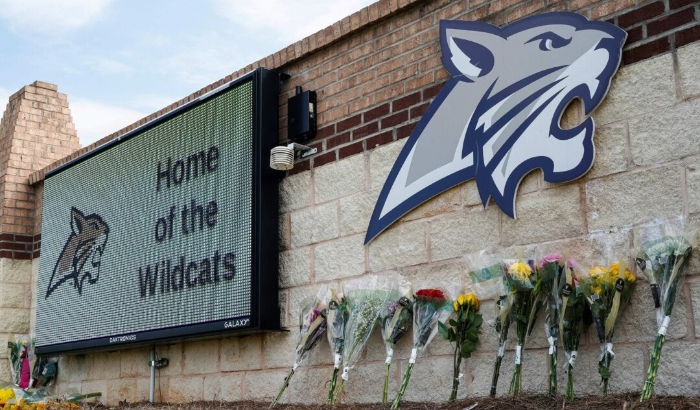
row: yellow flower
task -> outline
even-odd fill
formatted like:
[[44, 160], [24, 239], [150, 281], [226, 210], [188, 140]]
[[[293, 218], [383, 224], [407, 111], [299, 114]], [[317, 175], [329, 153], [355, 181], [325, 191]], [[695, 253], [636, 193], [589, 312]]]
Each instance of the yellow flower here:
[[508, 272], [513, 276], [522, 281], [528, 281], [533, 272], [528, 264], [524, 262], [515, 262], [508, 267]]
[[593, 277], [602, 276], [610, 272], [609, 270], [603, 267], [594, 266], [589, 269], [589, 275]]
[[602, 286], [598, 285], [596, 285], [591, 287], [591, 292], [599, 295], [602, 294], [603, 290]]
[[453, 303], [453, 307], [455, 311], [458, 311], [459, 309], [459, 305], [458, 301], [456, 301]]
[[467, 300], [467, 296], [465, 295], [459, 295], [458, 297], [458, 301], [459, 305], [463, 305], [465, 304]]
[[626, 270], [625, 273], [625, 279], [627, 282], [634, 283], [636, 280], [636, 276], [633, 274], [628, 270]]
[[478, 310], [480, 306], [480, 302], [476, 295], [472, 294], [468, 294], [467, 296], [466, 294], [467, 303], [468, 303], [476, 310]]

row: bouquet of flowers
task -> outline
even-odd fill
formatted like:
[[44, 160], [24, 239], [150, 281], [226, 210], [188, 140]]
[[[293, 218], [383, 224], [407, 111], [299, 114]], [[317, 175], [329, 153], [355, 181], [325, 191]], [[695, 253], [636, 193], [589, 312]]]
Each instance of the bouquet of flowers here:
[[449, 327], [442, 322], [438, 322], [438, 329], [442, 338], [451, 342], [454, 346], [453, 361], [454, 365], [452, 390], [449, 400], [451, 402], [456, 401], [459, 385], [461, 364], [462, 358], [469, 358], [476, 349], [478, 341], [479, 328], [483, 322], [481, 314], [479, 313], [480, 303], [479, 299], [472, 293], [459, 295], [453, 303], [453, 307], [455, 314], [455, 318], [449, 320]]
[[349, 379], [349, 371], [355, 366], [376, 322], [382, 310], [386, 305], [390, 295], [394, 294], [398, 286], [398, 277], [393, 275], [382, 277], [371, 275], [348, 281], [345, 285], [345, 299], [348, 310], [348, 319], [345, 326], [345, 346], [343, 350], [343, 370], [340, 387], [336, 395], [336, 400], [343, 390], [344, 382]]
[[611, 362], [614, 357], [612, 340], [615, 324], [620, 314], [631, 298], [635, 286], [636, 278], [626, 267], [626, 262], [623, 260], [618, 263], [614, 263], [607, 266], [594, 266], [580, 270], [581, 274], [579, 278], [580, 288], [588, 303], [591, 311], [601, 349], [601, 353], [599, 361], [599, 371], [603, 384], [603, 394], [607, 394], [608, 382], [611, 374], [610, 369]]
[[560, 291], [561, 301], [559, 330], [561, 337], [567, 360], [565, 367], [567, 375], [567, 387], [565, 395], [565, 399], [572, 401], [575, 397], [574, 392], [574, 385], [573, 372], [575, 365], [579, 343], [583, 333], [585, 312], [587, 308], [587, 303], [581, 290], [577, 275], [580, 271], [574, 268], [578, 266], [573, 260], [569, 259], [565, 265], [565, 272], [562, 276]]
[[504, 261], [506, 286], [513, 295], [511, 311], [511, 321], [516, 323], [516, 330], [517, 344], [515, 350], [515, 366], [509, 390], [509, 394], [516, 395], [521, 392], [522, 368], [522, 353], [530, 323], [534, 321], [534, 315], [531, 311], [534, 309], [533, 291], [538, 278], [534, 266], [534, 261], [525, 259], [520, 255], [517, 261]]
[[382, 404], [387, 402], [390, 368], [393, 355], [393, 350], [394, 346], [406, 333], [413, 319], [413, 296], [410, 285], [404, 278], [399, 278], [399, 284], [398, 289], [391, 294], [388, 301], [380, 313], [380, 321], [382, 337], [386, 350], [386, 368], [382, 399]]
[[684, 231], [683, 220], [679, 219], [677, 223], [668, 223], [661, 225], [661, 232], [663, 236], [656, 238], [649, 238], [642, 244], [637, 253], [636, 258], [637, 265], [650, 283], [653, 299], [657, 312], [657, 336], [651, 355], [646, 381], [642, 391], [641, 402], [647, 401], [651, 396], [656, 379], [660, 360], [661, 350], [665, 341], [667, 331], [676, 297], [677, 290], [682, 287], [680, 281], [684, 274], [691, 256], [692, 250], [695, 245], [694, 235]]
[[324, 284], [315, 297], [303, 304], [299, 319], [299, 325], [300, 331], [299, 340], [296, 347], [293, 366], [274, 400], [269, 407], [274, 407], [288, 386], [291, 379], [300, 363], [307, 358], [309, 353], [317, 344], [326, 330], [327, 326], [326, 318], [328, 301], [327, 299], [329, 292], [328, 288]]
[[[549, 254], [539, 259], [537, 280], [533, 294], [535, 298], [535, 304], [544, 305], [546, 310], [545, 331], [549, 344], [549, 395], [553, 397], [557, 394], [557, 375], [556, 371], [557, 361], [557, 341], [559, 337], [559, 329], [560, 313], [559, 309], [561, 302], [559, 292], [563, 267], [559, 264], [564, 262], [561, 254]], [[531, 327], [535, 320], [530, 319]], [[532, 310], [534, 315], [535, 309]]]
[[505, 275], [505, 267], [498, 258], [494, 257], [491, 251], [485, 250], [480, 252], [465, 256], [465, 261], [469, 271], [469, 277], [476, 296], [481, 300], [490, 299], [495, 299], [495, 317], [493, 325], [499, 336], [499, 346], [494, 366], [490, 396], [495, 398], [502, 360], [504, 355], [510, 322], [510, 309], [512, 305], [512, 295], [506, 288], [504, 283]]
[[8, 343], [9, 354], [12, 378], [13, 383], [23, 389], [35, 386], [32, 377], [31, 370], [34, 366], [36, 358], [34, 354], [34, 339], [28, 335], [15, 335], [14, 340]]
[[449, 297], [445, 295], [445, 290], [441, 289], [427, 288], [422, 288], [416, 292], [414, 296], [413, 315], [414, 320], [413, 335], [413, 346], [409, 360], [409, 364], [403, 377], [401, 385], [398, 393], [392, 404], [392, 409], [397, 409], [404, 394], [411, 376], [412, 369], [415, 363], [419, 350], [424, 350], [437, 333], [438, 323], [446, 321], [452, 312], [452, 301]]
[[333, 404], [335, 400], [335, 390], [345, 344], [345, 329], [348, 318], [348, 310], [346, 301], [341, 288], [340, 289], [330, 288], [330, 299], [328, 304], [327, 317], [327, 335], [332, 350], [334, 361], [334, 369], [330, 384], [328, 396], [326, 404]]

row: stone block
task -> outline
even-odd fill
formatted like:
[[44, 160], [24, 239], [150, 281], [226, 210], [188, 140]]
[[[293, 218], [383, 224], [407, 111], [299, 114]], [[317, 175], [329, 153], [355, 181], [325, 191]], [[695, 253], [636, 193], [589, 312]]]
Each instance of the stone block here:
[[[263, 368], [291, 368], [294, 362], [295, 349], [299, 338], [299, 330], [298, 325], [291, 326], [290, 332], [281, 332], [267, 333], [263, 335], [263, 349], [264, 353], [262, 356]], [[317, 355], [318, 345], [311, 351], [311, 355]], [[319, 344], [326, 343], [325, 334]], [[306, 365], [308, 361], [301, 364]]]
[[[343, 403], [380, 403], [384, 384], [385, 366], [383, 361], [373, 363], [365, 363], [358, 365], [349, 372], [349, 381], [346, 381], [341, 399]], [[391, 366], [390, 373], [388, 390], [390, 399], [394, 397], [399, 387], [399, 374], [400, 366]]]
[[[410, 381], [403, 398], [404, 401], [425, 402], [445, 402], [449, 397], [451, 392], [453, 375], [453, 360], [451, 356], [431, 356], [423, 359], [419, 358], [413, 367]], [[463, 388], [459, 390], [458, 398], [465, 398], [467, 394], [467, 389]], [[407, 361], [403, 361], [400, 374], [402, 378], [408, 364]], [[467, 361], [463, 361], [462, 368], [462, 373], [466, 374], [466, 369]]]
[[338, 205], [335, 201], [327, 204], [320, 205], [313, 208], [308, 208], [295, 212], [291, 214], [291, 243], [294, 248], [305, 246], [314, 243], [335, 238], [338, 236]]
[[394, 164], [406, 141], [406, 139], [402, 139], [379, 147], [371, 151], [370, 156], [370, 188], [374, 190], [382, 188], [390, 171]]
[[682, 47], [677, 50], [678, 65], [680, 76], [680, 81], [683, 98], [700, 95], [700, 74], [697, 69], [700, 64], [700, 44], [696, 43], [692, 43]]
[[595, 160], [593, 166], [585, 176], [589, 179], [617, 173], [625, 171], [629, 168], [628, 161], [628, 132], [626, 124], [622, 122], [595, 128], [594, 140], [595, 150]]
[[[105, 405], [117, 405], [119, 402], [110, 403], [109, 388], [109, 382], [106, 380], [91, 380], [89, 381], [82, 381], [80, 388], [80, 393], [85, 394], [98, 392], [102, 394], [99, 398], [93, 399], [98, 401]], [[146, 392], [145, 399], [148, 400], [148, 389]]]
[[698, 141], [697, 130], [700, 126], [700, 101], [696, 99], [677, 104], [670, 109], [660, 110], [629, 120], [629, 130], [632, 158], [635, 164], [642, 166], [646, 166], [670, 161], [700, 153], [700, 145]]
[[21, 309], [29, 307], [27, 302], [29, 302], [29, 297], [28, 286], [23, 284], [3, 284], [0, 288], [0, 308], [12, 308]]
[[279, 275], [279, 284], [280, 288], [286, 288], [310, 283], [311, 267], [311, 248], [303, 248], [286, 251], [279, 253], [279, 262], [280, 266]]
[[[93, 354], [92, 366], [91, 367], [88, 378], [92, 380], [103, 380], [115, 378], [120, 378], [121, 358], [121, 351], [116, 352], [98, 352]], [[143, 362], [141, 365], [146, 366]]]
[[[639, 278], [636, 288], [628, 305], [621, 314], [615, 326], [614, 342], [652, 342], [656, 339], [657, 326], [655, 309], [648, 283]], [[688, 333], [687, 323], [688, 307], [682, 292], [678, 292], [675, 302], [666, 340], [674, 340], [684, 338]], [[595, 332], [591, 331], [590, 338], [591, 343], [597, 343]]]
[[280, 212], [288, 212], [309, 206], [312, 202], [312, 193], [311, 172], [307, 171], [295, 175], [287, 176], [280, 181], [279, 189], [280, 203]]
[[628, 258], [631, 241], [631, 232], [628, 230], [617, 230], [613, 231], [598, 232], [586, 236], [582, 238], [566, 239], [541, 244], [539, 247], [540, 252], [544, 255], [552, 253], [559, 253], [580, 263], [601, 264], [605, 264], [612, 263], [615, 258]]
[[373, 191], [371, 192], [364, 192], [348, 197], [344, 197], [339, 200], [340, 214], [340, 235], [342, 236], [366, 232], [371, 216], [380, 191]]
[[291, 245], [291, 235], [290, 218], [289, 214], [279, 214], [278, 234], [279, 236], [278, 245], [278, 249], [281, 250], [289, 249]]
[[348, 158], [319, 167], [314, 169], [314, 177], [315, 203], [321, 203], [360, 192], [365, 188], [365, 155], [356, 155]]
[[[610, 366], [611, 376], [609, 380], [608, 389], [608, 394], [637, 392], [641, 391], [646, 373], [644, 355], [647, 355], [646, 350], [641, 347], [625, 346], [613, 347], [615, 357]], [[579, 348], [575, 366], [573, 373], [574, 379], [574, 391], [576, 396], [593, 395], [602, 395], [602, 389], [601, 378], [598, 372], [598, 364], [600, 356], [600, 350], [598, 344], [593, 344], [583, 348]], [[564, 350], [560, 347], [558, 351], [558, 367], [557, 371], [558, 391], [564, 393], [567, 387], [567, 375], [564, 370], [567, 360]]]
[[[275, 397], [289, 371], [282, 371], [266, 371], [246, 372], [244, 378], [244, 391], [246, 400], [263, 401], [269, 402]], [[289, 387], [303, 385], [295, 376], [294, 382]], [[282, 398], [282, 402], [289, 402], [290, 396], [288, 392]]]
[[364, 234], [340, 238], [319, 244], [314, 248], [314, 279], [316, 282], [325, 281], [359, 275], [365, 273], [365, 257]]
[[287, 305], [288, 295], [288, 291], [284, 290], [279, 292], [278, 296], [279, 300], [280, 314], [280, 326], [284, 328], [285, 327], [289, 327], [290, 325], [287, 318], [288, 307]]
[[[522, 379], [522, 387], [525, 392], [542, 394], [548, 386], [547, 354], [543, 351], [535, 351], [526, 349], [523, 354]], [[469, 396], [487, 397], [490, 392], [496, 353], [476, 353], [469, 359], [467, 364], [469, 372], [470, 382]], [[497, 388], [497, 396], [503, 396], [507, 395], [514, 368], [514, 351], [508, 351], [503, 358]]]
[[434, 216], [459, 210], [461, 205], [461, 187], [455, 187], [434, 197], [415, 208], [401, 218], [404, 221], [409, 221]]
[[221, 340], [214, 340], [196, 341], [183, 343], [183, 373], [188, 375], [197, 374], [215, 373], [219, 371], [220, 346]]
[[162, 376], [174, 376], [182, 373], [183, 353], [183, 347], [182, 343], [179, 343], [166, 346], [158, 346], [156, 350], [158, 357], [169, 358], [169, 365], [166, 367], [161, 369], [160, 372]]
[[209, 401], [218, 401], [233, 402], [243, 400], [243, 381], [244, 377], [243, 373], [222, 373], [224, 374], [205, 375], [204, 382], [203, 399]]
[[[700, 357], [700, 344], [684, 345], [665, 344], [662, 350], [657, 379], [654, 389], [655, 394], [662, 395], [691, 396], [697, 396], [698, 393], [697, 389], [700, 384], [700, 366], [697, 366], [697, 358]], [[651, 347], [647, 354], [648, 356], [651, 351]]]
[[688, 209], [689, 213], [696, 213], [700, 212], [700, 161], [696, 161], [687, 165], [685, 169], [686, 185], [688, 201]]
[[695, 281], [689, 283], [691, 300], [693, 311], [694, 322], [695, 334], [700, 336], [700, 282]]
[[231, 338], [223, 338], [221, 341], [221, 364], [220, 362], [221, 371], [235, 371], [256, 369], [260, 369], [262, 365], [262, 335], [252, 335], [250, 336]]
[[369, 245], [369, 263], [371, 271], [376, 272], [394, 268], [414, 265], [427, 262], [428, 260], [428, 253], [426, 241], [426, 232], [427, 224], [423, 222], [412, 222], [393, 225], [374, 239]]
[[421, 287], [439, 284], [449, 285], [451, 291], [458, 292], [460, 287], [464, 284], [466, 271], [465, 264], [460, 260], [451, 260], [415, 266], [402, 269], [401, 272], [406, 279], [410, 282], [415, 290]]
[[589, 230], [600, 230], [645, 222], [657, 218], [680, 215], [684, 210], [680, 170], [677, 166], [672, 165], [659, 168], [648, 169], [630, 174], [624, 174], [591, 181], [586, 184], [587, 212]]
[[431, 260], [436, 261], [464, 256], [466, 254], [480, 250], [491, 245], [496, 245], [499, 240], [499, 215], [500, 211], [497, 207], [493, 206], [486, 209], [476, 207], [460, 212], [440, 217], [430, 222], [430, 242]]
[[12, 377], [10, 369], [9, 360], [4, 358], [0, 358], [0, 380], [7, 381], [12, 380]]
[[676, 100], [673, 61], [671, 54], [662, 55], [638, 63], [622, 67], [612, 80], [611, 86], [607, 96], [593, 114], [596, 125], [600, 126], [646, 113], [656, 111], [674, 104]]
[[501, 243], [505, 245], [522, 244], [555, 240], [579, 235], [585, 232], [580, 190], [578, 185], [570, 185], [548, 190], [521, 196], [516, 202], [517, 219], [512, 219], [504, 215], [502, 219], [502, 236]]
[[328, 383], [320, 382], [330, 380], [333, 369], [331, 365], [324, 367], [308, 367], [300, 368], [295, 374], [292, 382], [283, 396], [283, 401], [287, 403], [314, 404], [325, 403], [328, 392]]
[[183, 403], [203, 400], [204, 384], [204, 375], [200, 376], [185, 376], [171, 377], [169, 380], [167, 393], [164, 397], [164, 401], [172, 403]]
[[121, 351], [121, 377], [148, 377], [150, 374], [150, 369], [148, 366], [148, 362], [150, 359], [150, 350], [146, 348], [140, 348], [136, 349], [132, 349]]
[[122, 402], [135, 403], [143, 400], [138, 396], [137, 385], [137, 380], [132, 378], [120, 378], [122, 379], [110, 380], [107, 384], [107, 399], [110, 405], [116, 405]]
[[[82, 355], [60, 356], [59, 363], [58, 381], [77, 382], [88, 379], [93, 361], [93, 355]], [[143, 366], [146, 367], [145, 361]]]
[[25, 260], [17, 260], [6, 258], [2, 258], [0, 261], [0, 283], [24, 283], [28, 284], [31, 282], [32, 274], [32, 262]]

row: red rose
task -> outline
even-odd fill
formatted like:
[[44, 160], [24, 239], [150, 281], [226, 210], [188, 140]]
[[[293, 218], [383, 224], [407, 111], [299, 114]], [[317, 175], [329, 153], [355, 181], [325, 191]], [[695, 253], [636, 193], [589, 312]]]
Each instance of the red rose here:
[[441, 290], [435, 289], [422, 289], [416, 292], [416, 296], [423, 297], [428, 297], [432, 298], [443, 299], [445, 298], [444, 294]]

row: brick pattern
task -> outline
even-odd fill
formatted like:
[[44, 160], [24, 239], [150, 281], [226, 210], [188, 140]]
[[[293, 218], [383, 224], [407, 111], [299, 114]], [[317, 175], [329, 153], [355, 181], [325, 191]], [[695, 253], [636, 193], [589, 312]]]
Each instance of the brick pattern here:
[[39, 256], [40, 241], [40, 235], [36, 235], [37, 239], [32, 235], [6, 234], [0, 234], [0, 258], [8, 258], [20, 260], [29, 260]]
[[[494, 0], [460, 1], [438, 0], [380, 0], [323, 30], [239, 70], [119, 131], [65, 157], [29, 176], [31, 185], [41, 181], [47, 171], [65, 163], [259, 67], [283, 71], [293, 76], [284, 85], [280, 100], [280, 140], [286, 139], [286, 103], [297, 85], [318, 91], [319, 130], [314, 147], [319, 148], [318, 154], [297, 164], [291, 173], [302, 172], [407, 136], [426, 108], [434, 87], [438, 89], [449, 76], [440, 63], [438, 24], [441, 19], [476, 20], [503, 25], [535, 13], [566, 10], [580, 13], [588, 18], [605, 20], [618, 25], [628, 31], [628, 40], [623, 52], [623, 64], [630, 64], [667, 52], [700, 39], [700, 14], [697, 1], [681, 0]], [[406, 99], [403, 103], [391, 100]]]
[[[11, 96], [0, 125], [0, 196], [2, 200], [2, 207], [0, 211], [0, 232], [10, 234], [33, 235], [35, 231], [35, 208], [37, 200], [35, 187], [29, 186], [28, 179], [30, 174], [51, 164], [80, 148], [76, 130], [73, 124], [66, 94], [58, 93], [56, 85], [37, 81], [30, 86], [26, 86]], [[0, 242], [0, 249], [3, 258], [7, 255], [24, 257], [15, 244]]]

